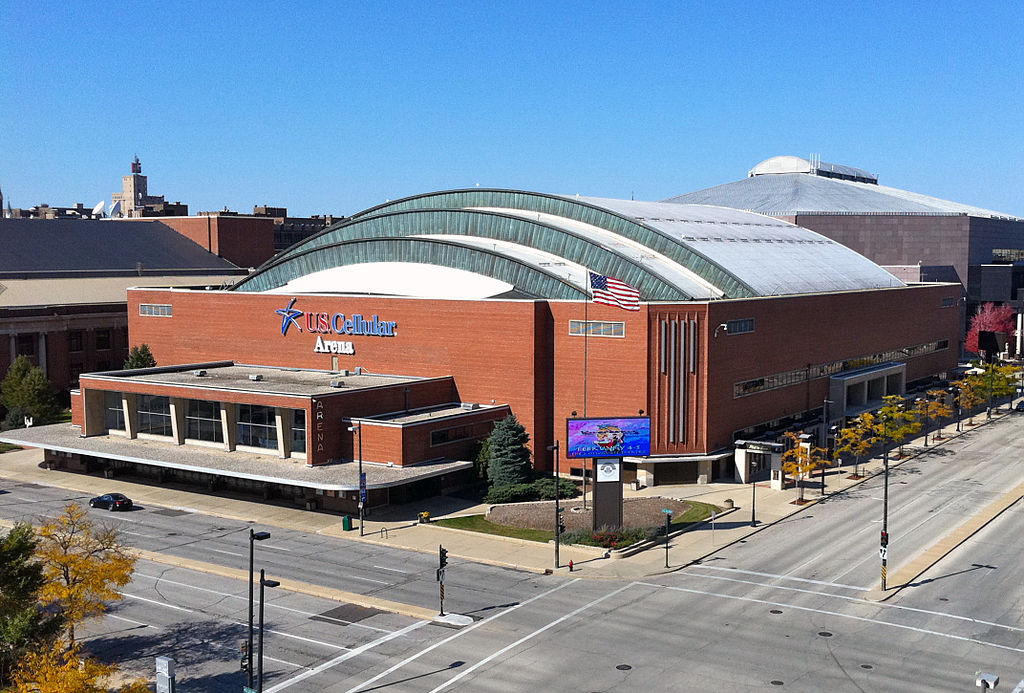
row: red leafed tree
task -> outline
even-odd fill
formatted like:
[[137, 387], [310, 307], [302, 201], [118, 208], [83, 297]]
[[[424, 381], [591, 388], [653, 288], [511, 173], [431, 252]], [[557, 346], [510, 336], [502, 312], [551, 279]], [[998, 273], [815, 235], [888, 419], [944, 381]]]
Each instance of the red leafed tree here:
[[996, 306], [990, 302], [982, 305], [972, 319], [966, 338], [965, 347], [967, 351], [978, 353], [979, 331], [1003, 332], [1010, 336], [1016, 335], [1015, 322], [1015, 312], [1009, 305]]

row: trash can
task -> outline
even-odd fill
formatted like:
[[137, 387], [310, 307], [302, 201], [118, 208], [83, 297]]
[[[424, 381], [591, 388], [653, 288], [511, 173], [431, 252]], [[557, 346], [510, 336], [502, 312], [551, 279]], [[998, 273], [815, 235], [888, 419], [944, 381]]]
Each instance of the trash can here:
[[345, 514], [342, 518], [342, 527], [344, 531], [348, 531], [352, 530], [352, 518]]

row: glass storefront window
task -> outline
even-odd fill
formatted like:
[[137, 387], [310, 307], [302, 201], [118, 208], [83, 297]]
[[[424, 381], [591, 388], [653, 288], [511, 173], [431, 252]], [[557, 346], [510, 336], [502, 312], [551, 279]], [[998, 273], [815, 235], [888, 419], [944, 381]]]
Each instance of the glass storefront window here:
[[122, 395], [118, 392], [112, 392], [106, 391], [104, 394], [105, 418], [105, 427], [109, 430], [118, 430], [122, 431], [126, 430], [125, 425], [124, 411], [122, 404]]
[[186, 409], [186, 438], [198, 440], [223, 443], [223, 431], [221, 422], [220, 403], [200, 400], [189, 400]]
[[237, 404], [237, 445], [273, 449], [277, 449], [277, 432], [275, 412], [275, 408], [261, 405]]
[[306, 453], [306, 414], [305, 410], [298, 409], [293, 411], [291, 434], [291, 452]]
[[170, 408], [170, 400], [167, 396], [147, 395], [138, 395], [138, 433], [167, 436], [173, 436]]

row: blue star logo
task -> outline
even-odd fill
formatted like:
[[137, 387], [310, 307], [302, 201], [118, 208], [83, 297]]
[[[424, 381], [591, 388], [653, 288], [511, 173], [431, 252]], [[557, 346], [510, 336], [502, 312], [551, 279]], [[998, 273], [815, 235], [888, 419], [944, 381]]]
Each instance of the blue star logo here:
[[294, 325], [301, 332], [303, 327], [296, 321], [296, 317], [300, 316], [304, 312], [292, 308], [297, 299], [293, 298], [286, 308], [276, 310], [275, 312], [282, 316], [281, 332], [284, 337], [290, 325]]

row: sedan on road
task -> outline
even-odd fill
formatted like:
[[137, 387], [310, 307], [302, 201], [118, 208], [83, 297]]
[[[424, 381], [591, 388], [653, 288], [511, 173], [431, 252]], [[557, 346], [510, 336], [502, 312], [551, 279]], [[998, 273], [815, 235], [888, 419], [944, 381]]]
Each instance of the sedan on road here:
[[103, 508], [109, 510], [129, 510], [133, 507], [133, 503], [131, 499], [124, 495], [119, 493], [111, 493], [92, 498], [89, 502], [90, 507], [97, 508]]

